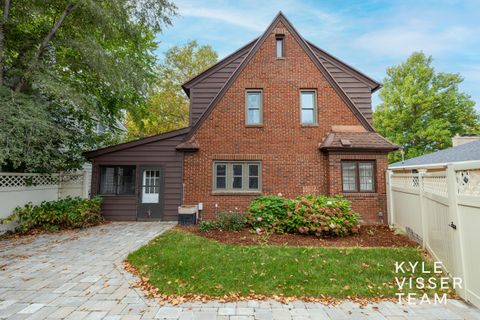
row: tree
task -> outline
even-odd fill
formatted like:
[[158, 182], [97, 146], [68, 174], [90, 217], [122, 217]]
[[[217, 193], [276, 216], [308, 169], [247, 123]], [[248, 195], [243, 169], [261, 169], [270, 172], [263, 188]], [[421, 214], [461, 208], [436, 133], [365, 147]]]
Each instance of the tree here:
[[[477, 133], [480, 129], [480, 118], [474, 107], [476, 103], [467, 95], [459, 91], [458, 85], [464, 80], [459, 74], [436, 72], [432, 66], [432, 56], [427, 57], [423, 52], [415, 52], [402, 64], [387, 69], [387, 76], [384, 81], [384, 85], [379, 94], [382, 102], [377, 108], [373, 116], [373, 123], [376, 130], [391, 141], [403, 147], [406, 159], [433, 152], [451, 146], [451, 138], [456, 134]], [[398, 161], [402, 158], [398, 151], [390, 155], [390, 161]]]
[[129, 113], [127, 117], [128, 139], [134, 139], [169, 131], [189, 126], [189, 102], [188, 98], [182, 89], [181, 85], [217, 62], [217, 53], [208, 45], [201, 46], [195, 41], [191, 41], [183, 46], [175, 46], [171, 48], [166, 52], [162, 62], [157, 69], [157, 81], [151, 92], [147, 106], [140, 115], [141, 119], [135, 119], [135, 115]]
[[[48, 172], [73, 169], [79, 167], [82, 151], [101, 146], [110, 141], [102, 134], [96, 134], [96, 124], [100, 123], [114, 130], [116, 121], [122, 116], [123, 110], [128, 110], [134, 114], [144, 108], [149, 89], [153, 82], [156, 59], [153, 51], [156, 47], [155, 34], [161, 31], [163, 26], [171, 23], [170, 18], [176, 11], [176, 7], [167, 0], [1, 0], [0, 43], [0, 95], [2, 116], [13, 116], [0, 124], [0, 166], [5, 170]], [[30, 134], [34, 128], [37, 135], [32, 141]], [[37, 117], [39, 124], [36, 129], [32, 125]], [[53, 153], [49, 144], [58, 150]], [[36, 160], [42, 159], [41, 165]]]

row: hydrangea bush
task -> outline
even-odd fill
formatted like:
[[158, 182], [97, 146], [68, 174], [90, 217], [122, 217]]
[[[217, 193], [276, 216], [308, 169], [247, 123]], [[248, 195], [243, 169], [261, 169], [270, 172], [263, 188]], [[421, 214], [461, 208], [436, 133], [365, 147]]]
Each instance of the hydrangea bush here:
[[307, 195], [298, 197], [294, 199], [289, 199], [279, 196], [260, 196], [253, 200], [249, 208], [249, 213], [247, 217], [248, 224], [258, 233], [263, 231], [281, 233], [296, 233], [314, 235], [318, 237], [329, 236], [343, 236], [358, 232], [358, 221], [359, 217], [357, 213], [353, 212], [350, 201], [340, 196], [332, 197]]

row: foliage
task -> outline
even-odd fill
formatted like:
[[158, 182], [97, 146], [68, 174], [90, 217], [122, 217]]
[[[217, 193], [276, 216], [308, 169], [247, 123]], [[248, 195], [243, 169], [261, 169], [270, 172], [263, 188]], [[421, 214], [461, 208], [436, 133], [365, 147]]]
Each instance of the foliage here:
[[[474, 107], [475, 103], [468, 95], [459, 91], [459, 85], [463, 80], [459, 74], [437, 72], [432, 66], [432, 57], [416, 51], [402, 64], [387, 69], [387, 76], [379, 95], [382, 101], [374, 113], [373, 120], [375, 129], [381, 134], [393, 142], [400, 145], [404, 148], [405, 158], [410, 158], [433, 152], [451, 146], [451, 138], [457, 134], [479, 133], [480, 129], [480, 118]], [[401, 160], [401, 154], [397, 152], [390, 155], [390, 161], [397, 161]]]
[[162, 61], [157, 70], [156, 81], [151, 93], [146, 107], [142, 113], [137, 115], [130, 113], [127, 116], [128, 139], [132, 139], [157, 134], [189, 126], [189, 102], [188, 98], [182, 89], [181, 85], [217, 62], [217, 53], [208, 45], [201, 46], [195, 41], [191, 41], [183, 46], [175, 46], [169, 49], [165, 54]]
[[199, 224], [199, 230], [202, 232], [207, 232], [211, 230], [216, 229], [216, 225], [214, 221], [210, 221], [206, 220], [208, 221], [201, 221]]
[[[143, 109], [153, 78], [156, 60], [153, 51], [156, 47], [155, 34], [170, 23], [170, 17], [175, 13], [176, 7], [167, 0], [108, 0], [104, 1], [82, 0], [18, 0], [14, 1], [3, 1], [0, 10], [3, 17], [0, 21], [0, 79], [1, 95], [3, 112], [17, 117], [2, 126], [2, 135], [0, 142], [1, 165], [16, 171], [30, 170], [34, 167], [43, 173], [78, 168], [79, 162], [69, 160], [81, 157], [81, 151], [111, 143], [111, 135], [96, 134], [95, 126], [99, 123], [109, 128], [115, 134], [116, 123], [126, 109], [134, 113]], [[39, 112], [43, 113], [40, 117], [39, 137], [31, 138], [32, 122]], [[33, 144], [41, 162], [35, 160], [30, 151]], [[46, 146], [58, 132], [53, 147]], [[38, 111], [30, 114], [33, 107], [38, 107]], [[51, 152], [54, 147], [59, 152]], [[10, 137], [9, 132], [16, 133]]]
[[244, 213], [238, 212], [222, 212], [218, 214], [218, 215], [215, 222], [217, 228], [222, 230], [231, 231], [239, 231], [245, 227], [245, 221], [246, 223], [245, 215]]
[[104, 220], [101, 214], [101, 197], [97, 197], [90, 199], [83, 199], [79, 197], [63, 199], [49, 202], [43, 201], [40, 205], [35, 205], [29, 203], [22, 207], [17, 207], [14, 211], [12, 215], [4, 219], [0, 219], [0, 223], [6, 223], [15, 222], [19, 224], [17, 231], [21, 233], [25, 233], [31, 230], [36, 229], [50, 231], [54, 231], [62, 229], [81, 228], [92, 226], [98, 224]]
[[358, 214], [352, 211], [350, 201], [340, 196], [333, 197], [307, 195], [298, 197], [290, 200], [279, 196], [261, 196], [253, 200], [249, 207], [248, 224], [258, 233], [265, 231], [296, 233], [314, 235], [318, 237], [327, 236], [345, 236], [358, 231]]
[[207, 232], [213, 229], [216, 229], [228, 231], [239, 231], [244, 228], [246, 223], [245, 214], [238, 212], [222, 212], [217, 215], [216, 220], [212, 221], [202, 221], [199, 225], [199, 229], [203, 232]]
[[345, 236], [349, 234], [358, 232], [358, 215], [352, 211], [350, 201], [340, 196], [334, 197], [317, 196], [307, 195], [309, 196], [299, 197], [294, 200], [294, 210], [288, 212], [288, 218], [285, 223], [285, 232], [297, 232], [303, 234], [311, 234], [318, 237], [323, 236]]
[[255, 229], [259, 228], [262, 230], [272, 230], [278, 233], [284, 232], [288, 212], [291, 211], [292, 201], [283, 197], [275, 195], [258, 196], [252, 201], [248, 209], [249, 214], [247, 217], [249, 225]]
[[[136, 267], [142, 277], [146, 277], [164, 295], [190, 295], [203, 294], [222, 298], [227, 295], [249, 296], [253, 295], [310, 297], [331, 296], [339, 298], [356, 297], [394, 297], [398, 291], [393, 274], [396, 261], [422, 262], [422, 252], [416, 248], [335, 248], [276, 246], [242, 246], [225, 244], [178, 230], [169, 230], [138, 250], [128, 255], [128, 261]], [[422, 277], [421, 269], [414, 272], [398, 273], [398, 277]], [[404, 291], [421, 293], [417, 289], [405, 286]], [[432, 263], [426, 260], [426, 268], [432, 271]]]

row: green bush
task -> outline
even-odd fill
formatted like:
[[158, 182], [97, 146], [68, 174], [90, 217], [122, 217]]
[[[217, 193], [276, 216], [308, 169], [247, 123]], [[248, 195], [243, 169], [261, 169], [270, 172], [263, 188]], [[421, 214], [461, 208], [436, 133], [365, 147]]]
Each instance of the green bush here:
[[352, 211], [350, 201], [340, 196], [334, 197], [318, 196], [309, 195], [297, 197], [296, 199], [288, 199], [276, 196], [264, 196], [254, 199], [249, 207], [248, 224], [259, 233], [263, 231], [267, 231], [308, 234], [319, 237], [326, 236], [344, 236], [358, 231], [358, 214]]
[[254, 229], [271, 230], [277, 233], [283, 232], [285, 227], [284, 224], [287, 219], [287, 215], [293, 204], [289, 199], [274, 195], [269, 195], [267, 196], [260, 196], [255, 198], [251, 203], [248, 209], [249, 213], [247, 217], [248, 222]]
[[199, 228], [201, 232], [207, 232], [211, 230], [216, 229], [216, 224], [214, 222], [210, 221], [201, 221], [199, 224]]
[[222, 230], [231, 231], [239, 231], [245, 227], [246, 220], [245, 219], [245, 214], [244, 214], [240, 212], [221, 212], [217, 217], [216, 221], [215, 222], [217, 228]]
[[104, 220], [101, 214], [101, 197], [98, 196], [91, 199], [83, 199], [79, 197], [62, 199], [55, 201], [43, 202], [39, 205], [35, 205], [29, 203], [22, 207], [17, 207], [11, 216], [0, 220], [0, 223], [7, 223], [15, 221], [19, 224], [16, 231], [21, 233], [25, 233], [33, 229], [37, 229], [49, 231], [54, 231], [62, 229], [82, 228], [98, 224]]
[[207, 232], [213, 229], [218, 229], [228, 231], [239, 231], [244, 228], [246, 223], [245, 214], [238, 212], [220, 212], [215, 221], [202, 221], [199, 225], [199, 229], [203, 232]]

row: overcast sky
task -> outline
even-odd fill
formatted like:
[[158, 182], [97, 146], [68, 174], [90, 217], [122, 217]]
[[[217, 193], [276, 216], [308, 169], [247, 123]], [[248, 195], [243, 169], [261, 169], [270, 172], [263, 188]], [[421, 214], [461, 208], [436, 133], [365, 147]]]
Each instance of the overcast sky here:
[[[266, 0], [227, 1], [211, 0], [198, 1], [190, 0], [175, 1], [181, 15], [173, 19], [173, 25], [157, 36], [160, 43], [158, 57], [173, 45], [181, 45], [191, 40], [197, 40], [202, 44], [211, 45], [219, 54], [220, 58], [226, 56], [262, 33], [280, 10], [284, 13], [304, 38], [351, 65], [380, 82], [384, 80], [386, 67], [401, 63], [414, 51], [421, 51], [434, 57], [434, 66], [438, 71], [459, 73], [466, 79], [460, 89], [473, 97], [480, 110], [480, 0], [452, 0], [424, 1], [420, 0], [386, 1], [366, 0], [316, 1], [288, 0], [284, 1]], [[374, 107], [380, 100], [374, 96]]]

